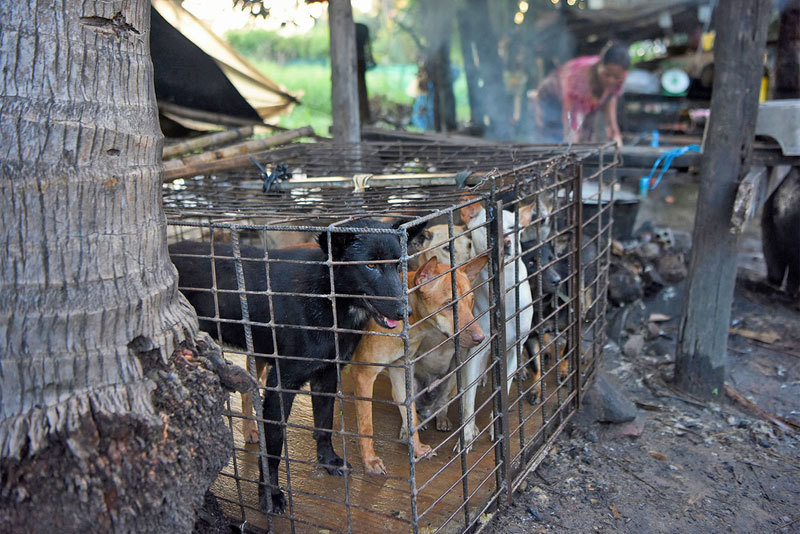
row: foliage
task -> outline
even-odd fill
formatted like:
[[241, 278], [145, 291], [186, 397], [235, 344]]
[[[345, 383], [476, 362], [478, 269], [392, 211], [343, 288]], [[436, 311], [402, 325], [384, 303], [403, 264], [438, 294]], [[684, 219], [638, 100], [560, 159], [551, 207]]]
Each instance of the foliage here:
[[[264, 0], [233, 0], [233, 6], [248, 12], [255, 17], [260, 17], [267, 18], [270, 14], [270, 9], [269, 5], [265, 4]], [[321, 2], [325, 0], [305, 0], [304, 3], [308, 4]], [[296, 5], [303, 3], [303, 0], [294, 0]]]
[[317, 134], [327, 136], [332, 123], [331, 100], [331, 73], [329, 64], [324, 64], [300, 61], [283, 64], [251, 58], [258, 69], [275, 82], [285, 87], [291, 92], [300, 94], [301, 105], [294, 106], [291, 113], [281, 117], [279, 125], [288, 128], [297, 128], [307, 125], [311, 125]]
[[276, 32], [259, 29], [251, 30], [233, 30], [225, 33], [225, 39], [238, 51], [249, 58], [282, 63], [295, 60], [329, 61], [329, 31], [326, 25], [319, 24], [305, 34], [286, 37], [280, 35]]

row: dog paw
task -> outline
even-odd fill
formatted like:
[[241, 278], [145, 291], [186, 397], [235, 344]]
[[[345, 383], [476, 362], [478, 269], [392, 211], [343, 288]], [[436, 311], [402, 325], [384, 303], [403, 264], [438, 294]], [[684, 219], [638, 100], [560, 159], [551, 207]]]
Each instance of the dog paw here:
[[438, 431], [447, 432], [451, 431], [452, 428], [452, 424], [446, 414], [444, 415], [438, 415], [436, 418], [436, 428]]
[[263, 486], [259, 486], [259, 507], [266, 513], [279, 514], [283, 514], [286, 508], [287, 501], [282, 491], [277, 490], [277, 493], [268, 493], [264, 491]]
[[[473, 442], [478, 434], [478, 429], [474, 422], [474, 421], [467, 424], [464, 428], [464, 434], [465, 452], [468, 453], [472, 450]], [[454, 452], [460, 452], [460, 441], [457, 439], [454, 448]]]
[[408, 429], [404, 426], [405, 427], [401, 427], [399, 434], [399, 439], [402, 440], [407, 440], [409, 435], [408, 433]]
[[420, 459], [429, 456], [435, 456], [436, 454], [430, 446], [425, 444], [419, 443], [419, 445], [414, 448], [414, 455], [415, 459]]
[[369, 458], [364, 458], [364, 464], [365, 470], [368, 474], [377, 475], [386, 475], [386, 470], [384, 464], [379, 457], [373, 457]]
[[524, 366], [519, 368], [517, 372], [517, 377], [520, 382], [525, 381], [526, 381], [530, 378], [531, 374], [529, 370], [526, 366]]
[[242, 423], [242, 431], [243, 437], [246, 443], [258, 443], [258, 429], [255, 421], [248, 419], [244, 419]]
[[540, 393], [531, 391], [526, 397], [526, 401], [527, 399], [528, 403], [535, 406], [535, 405], [539, 404], [539, 394]]
[[352, 468], [349, 462], [345, 462], [341, 457], [335, 456], [326, 460], [318, 458], [318, 463], [323, 465], [328, 474], [334, 476], [343, 476], [345, 470], [348, 470]]

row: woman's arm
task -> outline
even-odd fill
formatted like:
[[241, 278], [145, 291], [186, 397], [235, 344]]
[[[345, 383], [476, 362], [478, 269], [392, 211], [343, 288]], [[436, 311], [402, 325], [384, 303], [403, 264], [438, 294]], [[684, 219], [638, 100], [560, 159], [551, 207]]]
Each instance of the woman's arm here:
[[564, 95], [562, 107], [562, 121], [564, 137], [564, 142], [570, 144], [579, 142], [582, 125], [585, 116], [579, 106], [575, 105], [575, 102], [568, 93]]
[[617, 108], [618, 98], [616, 95], [609, 98], [604, 107], [604, 110], [606, 118], [606, 129], [607, 137], [615, 142], [618, 146], [622, 146], [622, 138], [617, 119]]

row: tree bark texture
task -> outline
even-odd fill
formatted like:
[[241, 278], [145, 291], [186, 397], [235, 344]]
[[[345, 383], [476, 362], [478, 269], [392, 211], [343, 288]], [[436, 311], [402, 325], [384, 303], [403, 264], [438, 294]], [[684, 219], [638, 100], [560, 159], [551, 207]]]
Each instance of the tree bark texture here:
[[681, 389], [703, 398], [722, 395], [727, 361], [727, 342], [737, 263], [737, 235], [731, 232], [731, 218], [738, 184], [748, 171], [758, 107], [758, 97], [771, 4], [770, 0], [729, 0], [718, 4], [716, 18], [718, 31], [715, 43], [715, 79], [711, 102], [711, 113], [700, 173], [701, 183], [697, 205], [690, 264], [679, 335], [674, 379]]
[[773, 93], [774, 99], [793, 99], [800, 98], [800, 0], [789, 0], [784, 3], [780, 16], [780, 20], [775, 69], [775, 88]]
[[[149, 49], [150, 4], [144, 0], [89, 0], [84, 2], [23, 0], [0, 4], [0, 248], [0, 531], [90, 531], [94, 530], [165, 531], [191, 529], [195, 511], [219, 468], [227, 461], [230, 436], [220, 415], [224, 394], [215, 375], [183, 359], [176, 363], [176, 349], [195, 350], [196, 320], [193, 310], [177, 291], [177, 276], [166, 249], [166, 223], [161, 204], [161, 146]], [[200, 430], [205, 434], [195, 442], [187, 438]]]
[[329, 9], [332, 94], [333, 123], [332, 127], [334, 142], [347, 143], [358, 143], [360, 139], [360, 124], [358, 98], [358, 90], [356, 72], [356, 61], [355, 28], [350, 0], [330, 0]]

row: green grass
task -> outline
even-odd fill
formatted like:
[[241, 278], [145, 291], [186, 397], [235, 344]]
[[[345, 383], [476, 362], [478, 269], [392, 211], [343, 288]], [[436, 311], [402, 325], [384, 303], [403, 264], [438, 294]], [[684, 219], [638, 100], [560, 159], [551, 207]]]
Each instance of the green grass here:
[[[331, 112], [331, 85], [329, 65], [313, 62], [299, 62], [282, 65], [274, 62], [251, 59], [255, 66], [261, 70], [265, 75], [291, 92], [302, 92], [300, 99], [303, 104], [294, 106], [292, 112], [280, 118], [279, 125], [291, 129], [311, 125], [317, 134], [327, 136], [332, 123]], [[416, 77], [417, 69], [415, 65], [379, 65], [367, 72], [367, 85], [370, 96], [381, 95], [389, 101], [411, 105], [413, 100], [405, 92], [407, 87]], [[456, 112], [460, 123], [466, 121], [469, 116], [469, 110], [465, 77], [461, 74], [454, 85], [457, 107]]]
[[332, 122], [330, 97], [331, 83], [329, 66], [310, 63], [298, 63], [283, 65], [273, 62], [253, 60], [254, 65], [269, 78], [283, 86], [291, 93], [302, 93], [299, 98], [302, 104], [294, 106], [291, 113], [281, 116], [279, 126], [292, 129], [308, 125], [312, 126], [317, 134], [325, 136], [329, 135], [329, 128]]

